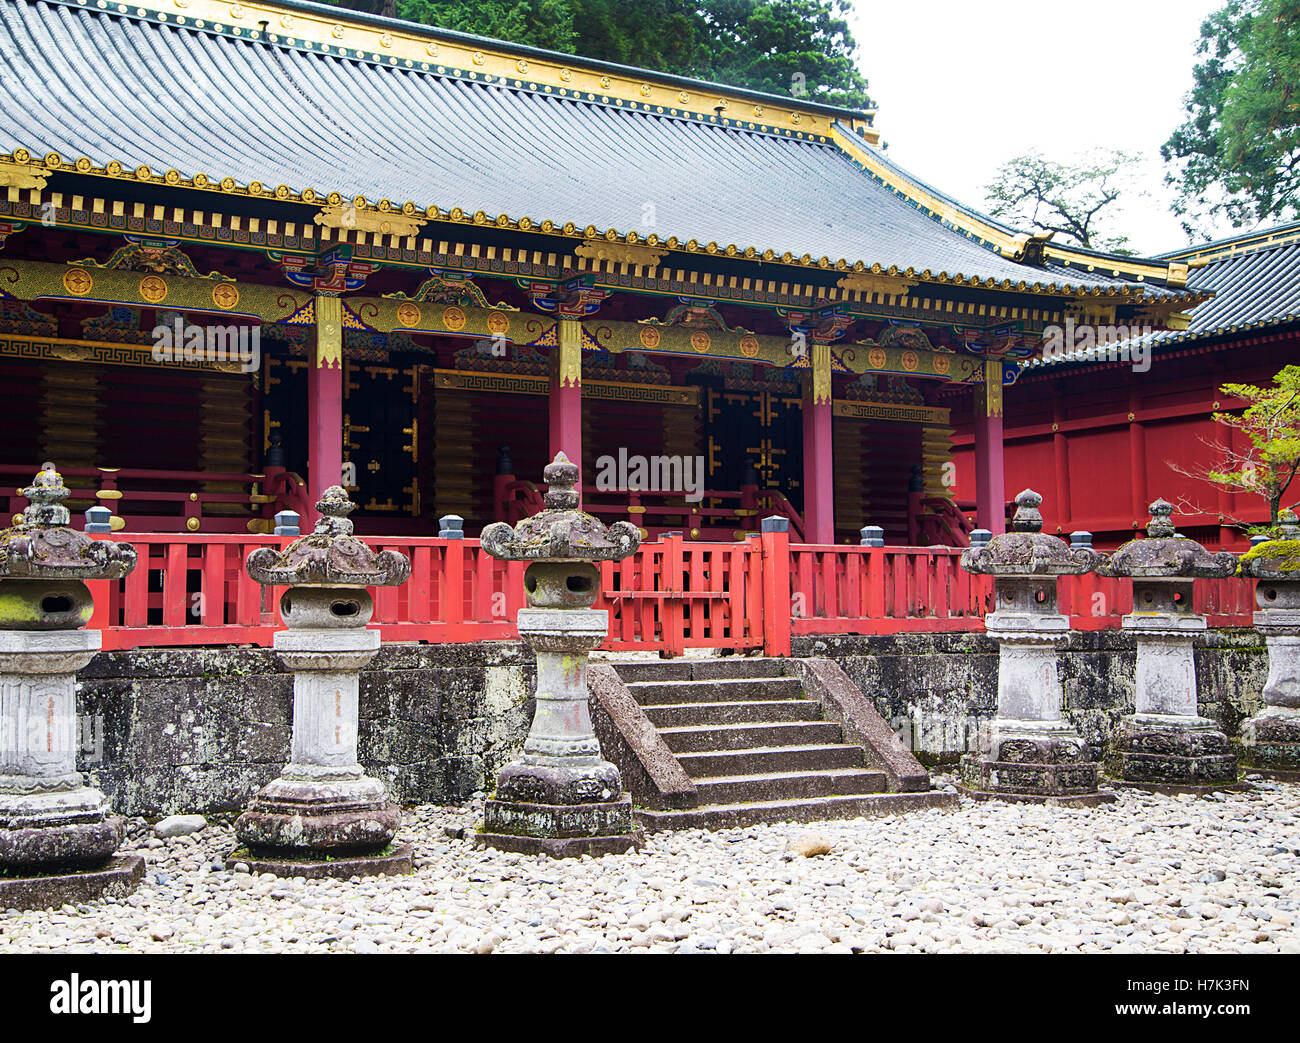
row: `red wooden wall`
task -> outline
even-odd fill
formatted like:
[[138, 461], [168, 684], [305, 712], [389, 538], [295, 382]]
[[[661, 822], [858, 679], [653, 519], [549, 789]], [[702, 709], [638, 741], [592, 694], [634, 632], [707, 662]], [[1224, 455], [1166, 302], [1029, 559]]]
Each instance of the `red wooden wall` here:
[[[1178, 471], [1194, 471], [1213, 462], [1217, 454], [1210, 443], [1226, 441], [1232, 433], [1213, 422], [1210, 414], [1242, 404], [1219, 393], [1224, 382], [1266, 384], [1284, 365], [1300, 363], [1300, 336], [1294, 334], [1239, 338], [1228, 344], [1199, 346], [1153, 357], [1148, 372], [1135, 372], [1126, 364], [1027, 373], [1006, 392], [1004, 422], [1005, 494], [1008, 501], [1027, 486], [1043, 494], [1045, 530], [1065, 534], [1078, 529], [1092, 531], [1098, 547], [1113, 548], [1147, 523], [1147, 505], [1159, 495], [1177, 505], [1181, 532], [1202, 542], [1239, 548], [1247, 544], [1233, 520], [1265, 521], [1268, 507], [1259, 497], [1223, 493], [1208, 483]], [[952, 399], [954, 429], [955, 496], [959, 499], [974, 498], [974, 459], [969, 396]]]

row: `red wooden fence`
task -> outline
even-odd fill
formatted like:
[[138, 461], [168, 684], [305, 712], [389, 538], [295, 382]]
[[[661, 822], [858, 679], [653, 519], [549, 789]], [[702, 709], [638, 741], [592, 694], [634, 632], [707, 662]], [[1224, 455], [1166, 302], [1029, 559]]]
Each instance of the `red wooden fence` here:
[[[791, 545], [786, 533], [767, 533], [736, 543], [701, 543], [670, 537], [646, 543], [628, 560], [601, 564], [602, 593], [596, 607], [610, 611], [609, 650], [656, 649], [675, 655], [690, 647], [764, 650], [771, 655], [788, 654], [794, 634], [871, 634], [917, 631], [981, 631], [993, 587], [988, 577], [972, 577], [959, 567], [960, 549]], [[282, 623], [277, 607], [282, 588], [265, 592], [244, 573], [243, 561], [255, 546], [287, 544], [288, 539], [242, 535], [122, 534], [136, 546], [141, 561], [124, 580], [94, 582], [96, 609], [90, 625], [103, 631], [104, 649], [156, 646], [243, 644], [268, 645]], [[412, 578], [401, 587], [375, 589], [375, 621], [386, 641], [462, 642], [516, 638], [515, 615], [524, 604], [522, 562], [500, 562], [484, 553], [476, 539], [366, 538], [373, 548], [398, 550], [412, 558]], [[1061, 581], [1061, 609], [1079, 630], [1112, 628], [1131, 607], [1130, 584], [1089, 575]], [[1197, 606], [1214, 626], [1249, 626], [1254, 602], [1249, 580], [1197, 581]]]

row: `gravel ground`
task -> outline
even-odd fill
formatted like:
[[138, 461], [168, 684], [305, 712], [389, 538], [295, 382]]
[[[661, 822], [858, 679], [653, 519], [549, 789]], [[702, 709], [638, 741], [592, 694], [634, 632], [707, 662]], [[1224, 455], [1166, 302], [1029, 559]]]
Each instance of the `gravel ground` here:
[[[1124, 790], [1115, 804], [1088, 810], [965, 801], [956, 812], [925, 811], [894, 818], [657, 834], [636, 854], [564, 862], [481, 850], [449, 834], [472, 828], [479, 806], [413, 808], [398, 838], [415, 845], [417, 869], [411, 877], [308, 881], [225, 871], [218, 860], [235, 846], [229, 821], [216, 820], [194, 835], [159, 841], [142, 819], [132, 821], [128, 846], [148, 858], [147, 879], [129, 899], [44, 912], [0, 913], [0, 952], [283, 952], [926, 951], [1300, 952], [1300, 785], [1260, 782], [1251, 793], [1175, 798]], [[817, 856], [793, 855], [786, 847], [811, 839], [825, 840], [832, 850]]]

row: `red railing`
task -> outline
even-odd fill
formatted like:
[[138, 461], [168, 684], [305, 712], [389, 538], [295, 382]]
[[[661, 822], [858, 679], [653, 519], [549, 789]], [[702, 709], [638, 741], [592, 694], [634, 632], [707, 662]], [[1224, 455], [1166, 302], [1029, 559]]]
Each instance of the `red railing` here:
[[[303, 479], [281, 467], [268, 467], [264, 474], [87, 467], [61, 467], [60, 472], [70, 491], [74, 509], [84, 503], [105, 506], [128, 528], [164, 532], [204, 531], [244, 534], [254, 520], [270, 531], [274, 514], [283, 509], [297, 510], [305, 522], [315, 516]], [[0, 500], [6, 503], [10, 516], [20, 512], [27, 503], [20, 490], [31, 482], [36, 466], [0, 464]]]
[[[733, 532], [757, 530], [759, 516], [774, 515], [788, 519], [793, 537], [802, 538], [803, 518], [779, 490], [746, 486], [738, 490], [707, 489], [702, 491], [698, 500], [688, 500], [683, 493], [630, 489], [608, 489], [588, 484], [582, 485], [583, 509], [608, 523], [626, 519], [648, 532], [651, 538], [668, 531], [683, 530], [685, 537], [703, 542], [731, 542]], [[512, 524], [543, 509], [543, 491], [537, 483], [499, 475], [495, 493], [497, 517]]]
[[[243, 570], [244, 558], [256, 546], [288, 544], [289, 538], [223, 535], [179, 535], [144, 533], [119, 536], [136, 547], [139, 559], [136, 569], [122, 580], [93, 582], [96, 609], [90, 625], [103, 631], [105, 649], [157, 646], [237, 644], [269, 645], [275, 630], [284, 626], [277, 609], [283, 587], [264, 592]], [[602, 563], [602, 596], [596, 607], [610, 611], [610, 636], [605, 647], [613, 649], [662, 648], [676, 654], [688, 647], [747, 648], [763, 646], [762, 631], [754, 625], [762, 616], [760, 540], [734, 544], [687, 544], [678, 536], [642, 545], [637, 554], [621, 562]], [[483, 552], [477, 539], [367, 538], [372, 548], [397, 550], [412, 558], [412, 577], [399, 588], [374, 588], [375, 617], [384, 640], [447, 643], [517, 638], [515, 618], [524, 601], [524, 562], [501, 562]]]
[[[760, 648], [773, 655], [789, 654], [792, 635], [982, 630], [993, 587], [988, 577], [972, 577], [959, 567], [960, 549], [944, 548], [790, 545], [788, 533], [766, 533], [735, 543], [698, 543], [674, 536], [646, 543], [626, 561], [601, 564], [602, 593], [596, 607], [610, 611], [609, 650], [656, 649], [675, 655], [692, 646], [741, 650]], [[105, 650], [154, 646], [242, 644], [268, 645], [282, 623], [277, 607], [282, 588], [265, 592], [244, 573], [243, 560], [255, 546], [287, 544], [286, 538], [213, 534], [178, 535], [146, 533], [120, 535], [138, 548], [139, 565], [125, 580], [92, 583], [97, 605], [90, 625], [103, 631]], [[522, 562], [500, 562], [483, 552], [478, 541], [425, 538], [366, 538], [373, 548], [398, 550], [412, 558], [412, 578], [400, 587], [375, 589], [375, 621], [386, 641], [450, 643], [517, 638], [515, 615], [524, 604]], [[1129, 583], [1090, 575], [1062, 579], [1059, 606], [1078, 630], [1117, 628], [1121, 616], [1132, 609]], [[1250, 580], [1197, 582], [1196, 604], [1214, 626], [1249, 626], [1254, 602]]]
[[985, 599], [991, 588], [986, 577], [973, 577], [959, 567], [961, 549], [945, 547], [855, 547], [799, 545], [790, 548], [792, 629], [795, 634], [830, 633], [876, 633], [900, 631], [982, 630]]
[[[983, 631], [983, 615], [990, 609], [993, 587], [991, 577], [970, 575], [960, 568], [961, 549], [945, 547], [912, 548], [891, 546], [878, 548], [800, 545], [790, 548], [792, 633], [797, 634], [855, 633], [886, 633], [904, 631]], [[1060, 579], [1058, 609], [1070, 617], [1073, 629], [1096, 630], [1120, 627], [1121, 616], [1132, 611], [1132, 583], [1087, 574]], [[1255, 605], [1252, 580], [1196, 580], [1194, 598], [1196, 610], [1206, 615], [1210, 627], [1250, 626]]]

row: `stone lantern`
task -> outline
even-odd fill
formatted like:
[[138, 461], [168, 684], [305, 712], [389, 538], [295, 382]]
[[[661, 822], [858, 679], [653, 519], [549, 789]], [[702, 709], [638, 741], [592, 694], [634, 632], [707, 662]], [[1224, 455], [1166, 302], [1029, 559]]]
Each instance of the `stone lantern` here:
[[1205, 617], [1194, 613], [1193, 591], [1196, 578], [1226, 578], [1236, 572], [1237, 560], [1227, 550], [1212, 554], [1194, 540], [1177, 535], [1172, 519], [1173, 505], [1159, 498], [1150, 507], [1151, 517], [1144, 538], [1123, 543], [1096, 571], [1103, 576], [1133, 579], [1133, 611], [1122, 619], [1122, 629], [1135, 635], [1137, 646], [1135, 713], [1123, 719], [1113, 738], [1106, 768], [1111, 776], [1141, 788], [1185, 792], [1236, 784], [1236, 761], [1225, 735], [1212, 720], [1199, 716], [1193, 642], [1208, 629]]
[[623, 793], [619, 769], [604, 759], [590, 719], [586, 671], [589, 653], [603, 642], [608, 629], [608, 612], [592, 608], [598, 595], [599, 573], [594, 561], [620, 560], [634, 553], [640, 544], [639, 529], [625, 521], [607, 527], [578, 508], [578, 467], [561, 452], [543, 472], [548, 486], [543, 511], [512, 526], [498, 522], [482, 530], [481, 543], [486, 552], [499, 559], [531, 562], [524, 575], [528, 607], [519, 610], [517, 622], [521, 637], [535, 650], [537, 662], [536, 710], [521, 758], [500, 771], [495, 794], [487, 801], [480, 842], [500, 849], [560, 857], [625, 851], [639, 845], [641, 837], [633, 821], [630, 795]]
[[1249, 768], [1290, 781], [1300, 781], [1300, 525], [1294, 512], [1288, 510], [1281, 513], [1281, 534], [1254, 547], [1241, 557], [1239, 574], [1257, 579], [1255, 626], [1265, 637], [1269, 655], [1269, 671], [1263, 691], [1264, 708], [1243, 724], [1243, 759]]
[[356, 508], [341, 486], [326, 489], [316, 507], [321, 516], [313, 533], [295, 539], [281, 552], [266, 546], [250, 552], [245, 563], [248, 574], [261, 585], [286, 585], [279, 607], [287, 628], [274, 634], [274, 649], [295, 677], [291, 759], [279, 778], [260, 789], [236, 823], [236, 834], [248, 850], [231, 855], [227, 861], [285, 875], [344, 876], [409, 872], [413, 866], [410, 847], [388, 850], [403, 816], [381, 781], [365, 776], [358, 761], [359, 673], [381, 647], [379, 630], [366, 629], [374, 608], [368, 586], [398, 586], [410, 576], [410, 559], [394, 551], [375, 552], [354, 536], [348, 515]]
[[86, 785], [76, 766], [78, 735], [75, 701], [75, 672], [87, 666], [102, 644], [100, 631], [82, 629], [92, 616], [93, 602], [85, 581], [122, 578], [134, 569], [137, 557], [133, 546], [94, 539], [69, 527], [69, 511], [63, 504], [70, 492], [49, 462], [22, 493], [30, 502], [15, 526], [0, 533], [0, 871], [0, 908], [30, 908], [84, 901], [106, 893], [127, 894], [143, 876], [143, 861], [137, 857], [112, 858], [122, 838], [122, 819], [112, 816], [102, 792]]
[[1069, 618], [1057, 611], [1059, 576], [1089, 573], [1100, 558], [1089, 546], [1069, 546], [1062, 539], [1042, 533], [1041, 495], [1027, 489], [1018, 495], [1011, 531], [962, 551], [961, 566], [970, 573], [994, 576], [995, 608], [985, 619], [987, 632], [999, 645], [998, 701], [996, 718], [983, 727], [978, 751], [962, 759], [963, 790], [972, 797], [1091, 804], [1115, 799], [1112, 793], [1098, 792], [1098, 766], [1089, 757], [1088, 745], [1062, 715], [1063, 693], [1057, 670], [1057, 649], [1069, 639]]

